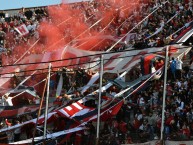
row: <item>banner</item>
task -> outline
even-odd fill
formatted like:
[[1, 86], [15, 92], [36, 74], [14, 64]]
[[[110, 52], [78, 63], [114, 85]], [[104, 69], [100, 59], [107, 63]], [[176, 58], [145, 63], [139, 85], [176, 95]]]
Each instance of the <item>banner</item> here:
[[129, 33], [125, 38], [124, 42], [125, 41], [128, 42], [133, 40], [137, 40], [138, 38], [138, 37], [137, 33]]
[[[192, 145], [193, 141], [167, 141], [169, 140], [165, 141], [165, 145]], [[153, 140], [155, 141], [144, 142], [146, 143], [141, 143], [127, 144], [120, 144], [123, 145], [161, 145], [161, 141], [159, 140]]]
[[[84, 130], [84, 127], [76, 127], [71, 129], [70, 129], [54, 133], [50, 134], [47, 134], [46, 137], [48, 139], [57, 137], [63, 135], [75, 132], [82, 130]], [[32, 138], [31, 138], [29, 139], [28, 139], [16, 142], [10, 143], [11, 144], [21, 144], [19, 145], [24, 144], [31, 144], [32, 142]], [[34, 141], [40, 141], [44, 139], [44, 137], [42, 136], [38, 137], [36, 137], [35, 136]]]
[[165, 145], [192, 145], [193, 143], [193, 141], [165, 141]]
[[70, 118], [74, 118], [72, 117], [83, 115], [95, 109], [90, 107], [85, 106], [78, 102], [75, 102], [68, 106], [56, 111], [58, 114], [59, 115], [66, 118], [66, 117]]
[[116, 42], [123, 37], [124, 37], [121, 42], [121, 43], [125, 43], [126, 42], [127, 43], [133, 40], [137, 40], [138, 38], [138, 34], [136, 33], [130, 33], [125, 36], [124, 35], [116, 36], [106, 35], [102, 36], [102, 37], [106, 38], [104, 37], [109, 38], [115, 41]]
[[[156, 140], [147, 142], [143, 143], [139, 143], [129, 144], [120, 144], [123, 145], [161, 145], [161, 141], [159, 140]], [[169, 144], [168, 143], [168, 145], [169, 145]]]

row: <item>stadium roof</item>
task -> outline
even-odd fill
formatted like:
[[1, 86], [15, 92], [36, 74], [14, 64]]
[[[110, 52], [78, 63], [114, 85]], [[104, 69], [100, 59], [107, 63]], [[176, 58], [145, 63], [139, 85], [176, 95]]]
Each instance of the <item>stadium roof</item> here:
[[23, 7], [25, 8], [36, 7], [46, 6], [50, 5], [54, 5], [59, 4], [63, 2], [64, 3], [72, 3], [84, 1], [91, 1], [89, 0], [6, 0], [6, 3], [5, 0], [0, 0], [0, 10], [6, 10], [15, 9], [19, 9]]
[[61, 0], [5, 0], [7, 1], [3, 0], [0, 0], [0, 10], [18, 9], [24, 7], [26, 8], [33, 7], [45, 6], [50, 5], [60, 4], [61, 2]]

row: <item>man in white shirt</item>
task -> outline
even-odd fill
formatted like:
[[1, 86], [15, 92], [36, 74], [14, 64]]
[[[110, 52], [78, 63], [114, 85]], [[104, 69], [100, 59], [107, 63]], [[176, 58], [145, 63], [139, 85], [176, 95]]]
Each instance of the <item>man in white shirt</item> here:
[[183, 62], [177, 57], [176, 62], [176, 77], [177, 79], [181, 79], [182, 75], [182, 66]]
[[1, 105], [6, 106], [13, 106], [12, 99], [12, 97], [9, 97], [8, 94], [4, 94], [6, 95], [2, 96], [2, 102], [3, 104]]

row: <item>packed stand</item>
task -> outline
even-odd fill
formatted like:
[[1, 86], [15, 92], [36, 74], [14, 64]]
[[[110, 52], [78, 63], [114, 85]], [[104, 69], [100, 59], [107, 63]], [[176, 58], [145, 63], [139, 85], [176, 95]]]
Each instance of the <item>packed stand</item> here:
[[[114, 118], [105, 122], [101, 137], [101, 143], [108, 145], [114, 144], [144, 142], [160, 138], [161, 118], [163, 90], [163, 78], [160, 80], [156, 80], [151, 82], [149, 87], [125, 100], [124, 105], [118, 115]], [[165, 128], [164, 133], [165, 139], [180, 140], [192, 139], [193, 133], [193, 116], [192, 101], [193, 91], [192, 86], [193, 82], [192, 77], [193, 77], [192, 72], [176, 65], [178, 60], [171, 59], [170, 74], [171, 78], [168, 78], [167, 87]], [[140, 26], [133, 31], [140, 35], [140, 40], [128, 42], [133, 44], [135, 48], [143, 48], [153, 46], [163, 46], [170, 42], [166, 38], [192, 20], [192, 3], [174, 3], [170, 3], [162, 4], [162, 7], [152, 15]], [[39, 37], [37, 31], [38, 26], [41, 21], [51, 21], [46, 8], [38, 8], [33, 10], [26, 10], [22, 9], [17, 15], [11, 16], [5, 13], [1, 13], [0, 40], [2, 47], [6, 47], [9, 55], [16, 45], [21, 44], [32, 45]], [[124, 35], [158, 6], [162, 3], [158, 3], [141, 0], [141, 5], [135, 8], [133, 16], [124, 17], [122, 12], [118, 11], [114, 14], [116, 18], [109, 26], [104, 33], [119, 36]], [[66, 95], [67, 90], [70, 90], [75, 93], [74, 99], [83, 97], [76, 89], [84, 85], [85, 85], [93, 74], [92, 72], [77, 68], [79, 69], [69, 72], [64, 69], [58, 72], [56, 80], [58, 80], [61, 72], [65, 83], [63, 87], [64, 91], [63, 98], [58, 98], [61, 102], [65, 99], [73, 99]], [[72, 5], [72, 8], [80, 8], [84, 11], [85, 15], [84, 21], [90, 25], [94, 24], [99, 18], [97, 14], [101, 7], [106, 10], [110, 9], [110, 4], [101, 2], [94, 2], [77, 4]], [[77, 145], [81, 143], [85, 145], [91, 145], [95, 135], [95, 130], [93, 125], [90, 121], [84, 131], [75, 133], [75, 141]], [[28, 120], [35, 118], [36, 114], [32, 114], [28, 116], [20, 116], [14, 123], [9, 120], [2, 120], [3, 124], [9, 126]], [[21, 37], [13, 28], [25, 23], [30, 33], [26, 37]], [[9, 131], [7, 134], [9, 142], [17, 141], [22, 139], [21, 130], [16, 130], [11, 134]], [[53, 94], [54, 96], [58, 81], [55, 82], [51, 80], [51, 89], [53, 89]], [[113, 95], [117, 93], [117, 89], [114, 85], [108, 93]], [[96, 25], [93, 29], [100, 31], [104, 26]], [[115, 42], [107, 42], [107, 46], [104, 46], [106, 50]], [[178, 15], [170, 21], [170, 18], [175, 15], [178, 10]], [[161, 26], [162, 30], [154, 35], [153, 35]], [[28, 132], [24, 135], [30, 137], [33, 135]], [[61, 130], [60, 127], [52, 129], [56, 131]], [[134, 77], [138, 77], [140, 72], [136, 70], [137, 75]], [[88, 93], [95, 89], [92, 88]], [[173, 39], [170, 36], [169, 39]]]

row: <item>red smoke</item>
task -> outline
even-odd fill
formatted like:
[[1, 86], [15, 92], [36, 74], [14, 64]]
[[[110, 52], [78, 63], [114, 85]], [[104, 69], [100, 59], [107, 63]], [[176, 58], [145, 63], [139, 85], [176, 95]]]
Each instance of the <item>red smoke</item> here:
[[[86, 6], [88, 5], [84, 3], [84, 7], [80, 9], [80, 7], [76, 5], [75, 6], [69, 5], [52, 6], [48, 8], [50, 19], [51, 17], [52, 25], [48, 24], [40, 24], [43, 25], [42, 30], [44, 32], [43, 35], [48, 40], [45, 45], [45, 51], [51, 51], [56, 49], [60, 46], [62, 46], [66, 44], [69, 44], [73, 40], [85, 38], [89, 39], [89, 37], [94, 36], [100, 36], [98, 28], [99, 28], [99, 24], [103, 29], [106, 26], [114, 19], [114, 21], [110, 24], [115, 23], [118, 12], [122, 12], [126, 18], [131, 13], [131, 9], [134, 8], [133, 1], [131, 1], [131, 3], [126, 0], [118, 1], [114, 0], [116, 1], [110, 1], [106, 4], [103, 0], [99, 6], [98, 4], [98, 9], [100, 10], [97, 15], [89, 17], [89, 21], [88, 19], [86, 24], [85, 21], [85, 17], [84, 19], [85, 12], [92, 14], [93, 10]], [[88, 50], [99, 42], [99, 40], [95, 39], [91, 39], [93, 40], [90, 40], [79, 48], [80, 49]], [[97, 24], [92, 28], [89, 31], [90, 26], [94, 24], [97, 21], [101, 19], [102, 17], [102, 21]], [[55, 43], [53, 42], [58, 42], [55, 46], [55, 47], [51, 45]], [[107, 34], [111, 34], [113, 32], [106, 32]], [[72, 7], [76, 7], [76, 9], [72, 9]], [[136, 1], [134, 5], [137, 5]], [[131, 7], [132, 5], [132, 8], [128, 8]], [[108, 5], [110, 6], [105, 6]], [[112, 24], [115, 25], [117, 24]]]
[[[88, 2], [84, 2], [84, 7], [77, 6], [81, 4], [68, 5], [62, 4], [59, 6], [48, 6], [49, 19], [45, 22], [41, 22], [38, 30], [40, 38], [40, 40], [36, 46], [32, 49], [30, 53], [40, 53], [48, 51], [52, 51], [63, 47], [67, 44], [72, 44], [72, 40], [74, 41], [78, 39], [86, 38], [89, 39], [90, 37], [103, 35], [103, 33], [99, 34], [99, 31], [105, 27], [111, 22], [111, 27], [112, 27], [110, 31], [105, 30], [105, 34], [112, 34], [111, 30], [115, 30], [120, 24], [117, 19], [120, 14], [120, 10], [122, 12], [122, 16], [127, 17], [132, 11], [135, 6], [139, 6], [136, 1], [134, 6], [133, 3], [135, 1], [121, 0], [109, 0], [109, 2], [101, 0], [100, 3], [93, 3], [93, 7], [98, 7], [98, 11], [93, 17], [92, 14], [94, 13], [92, 8], [88, 7]], [[102, 39], [91, 39], [82, 45], [78, 48], [80, 49], [89, 50], [96, 45], [95, 50], [97, 50], [97, 44]], [[18, 46], [14, 49], [13, 54], [15, 58], [20, 58], [30, 46], [26, 45], [28, 43]], [[93, 28], [89, 29], [95, 22], [101, 19], [102, 17], [102, 21], [95, 25]], [[85, 20], [86, 11], [89, 16], [89, 19]], [[100, 42], [100, 46], [98, 49], [99, 51], [102, 47], [101, 44], [105, 44]], [[76, 7], [74, 9], [71, 7]]]
[[53, 44], [59, 40], [63, 38], [63, 36], [59, 28], [52, 24], [47, 23], [43, 22], [40, 24], [39, 35], [41, 39], [41, 42], [44, 44], [46, 49], [47, 49]]

